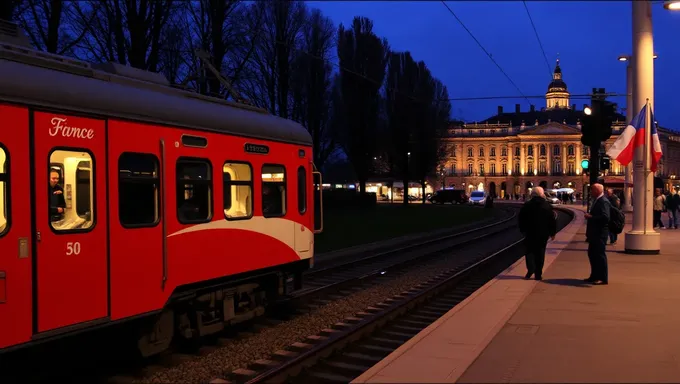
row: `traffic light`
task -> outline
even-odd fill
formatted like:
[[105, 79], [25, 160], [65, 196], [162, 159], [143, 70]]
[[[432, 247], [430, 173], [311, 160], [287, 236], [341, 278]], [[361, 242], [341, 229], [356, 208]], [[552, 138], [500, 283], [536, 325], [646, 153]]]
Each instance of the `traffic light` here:
[[581, 161], [581, 165], [584, 174], [588, 174], [589, 170], [589, 161], [588, 159], [584, 159]]
[[610, 157], [605, 155], [600, 158], [600, 170], [609, 170], [610, 168]]
[[581, 125], [582, 134], [581, 141], [584, 145], [593, 147], [610, 138], [612, 134], [612, 124], [614, 120], [616, 112], [616, 104], [598, 98], [594, 98], [591, 102], [590, 113], [585, 115]]

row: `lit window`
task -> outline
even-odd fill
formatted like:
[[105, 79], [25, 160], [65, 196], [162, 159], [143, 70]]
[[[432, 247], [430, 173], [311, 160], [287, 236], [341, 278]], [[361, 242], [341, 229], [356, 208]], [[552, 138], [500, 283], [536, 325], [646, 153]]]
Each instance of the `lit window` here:
[[285, 167], [281, 165], [263, 165], [261, 175], [262, 183], [262, 201], [263, 217], [271, 217], [284, 216], [286, 212], [286, 192], [285, 171]]
[[252, 169], [249, 163], [226, 162], [223, 167], [223, 206], [225, 218], [229, 220], [234, 219], [252, 218], [252, 209], [253, 205], [252, 198]]
[[94, 205], [94, 195], [93, 158], [88, 152], [56, 150], [51, 153], [50, 158], [48, 191], [49, 207], [49, 217], [52, 228], [58, 231], [87, 230], [93, 227], [95, 218]]
[[298, 210], [300, 214], [304, 214], [307, 210], [306, 203], [307, 205], [306, 194], [307, 190], [306, 183], [306, 171], [304, 167], [300, 166], [297, 172], [297, 178], [298, 186], [297, 184], [298, 194]]
[[9, 162], [8, 155], [3, 146], [0, 143], [0, 236], [4, 235], [9, 229], [9, 216], [8, 212], [9, 206], [9, 195], [8, 197], [9, 190], [8, 186], [9, 180]]
[[157, 157], [152, 154], [126, 152], [120, 155], [118, 162], [119, 182], [119, 221], [125, 227], [143, 227], [156, 225], [159, 221], [159, 200], [160, 188]]
[[178, 219], [180, 223], [199, 223], [211, 221], [212, 213], [212, 188], [211, 165], [207, 160], [191, 159], [179, 159], [176, 165], [177, 191], [176, 195]]

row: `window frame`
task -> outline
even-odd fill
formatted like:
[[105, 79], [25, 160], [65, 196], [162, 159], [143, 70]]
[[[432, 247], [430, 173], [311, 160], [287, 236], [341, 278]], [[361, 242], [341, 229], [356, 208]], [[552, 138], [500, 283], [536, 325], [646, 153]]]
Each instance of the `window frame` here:
[[[74, 194], [76, 197], [76, 202], [78, 202], [79, 201], [78, 196], [78, 192], [79, 180], [78, 173], [81, 163], [85, 162], [84, 160], [80, 160], [76, 165], [75, 181], [74, 188]], [[78, 204], [76, 204], [75, 209], [76, 215], [83, 217], [80, 215], [79, 210]], [[92, 166], [91, 161], [86, 161], [91, 164], [90, 165], [90, 172], [93, 174], [94, 170]]]
[[211, 178], [205, 181], [197, 180], [190, 180], [193, 182], [208, 183], [210, 188], [209, 189], [210, 193], [209, 200], [209, 215], [206, 219], [194, 220], [183, 220], [180, 215], [177, 199], [175, 197], [175, 211], [177, 220], [181, 224], [199, 224], [211, 222], [214, 215], [214, 183], [213, 171], [214, 169], [211, 161], [206, 158], [192, 157], [180, 156], [175, 162], [175, 196], [177, 196], [177, 190], [179, 185], [182, 180], [178, 179], [177, 169], [180, 162], [195, 163], [204, 163], [208, 165], [208, 174]]
[[5, 227], [0, 233], [0, 239], [6, 235], [10, 232], [12, 226], [11, 203], [11, 171], [10, 167], [11, 165], [9, 152], [6, 146], [0, 143], [0, 150], [2, 150], [5, 156], [5, 167], [6, 171], [4, 172], [0, 168], [0, 182], [4, 188], [4, 202], [0, 201], [0, 204], [7, 203], [4, 207], [5, 216], [6, 220]]
[[[53, 163], [50, 160], [53, 153], [57, 151], [76, 152], [87, 153], [90, 157], [92, 172], [92, 176], [91, 181], [93, 185], [92, 191], [93, 197], [91, 195], [93, 211], [91, 217], [92, 221], [92, 225], [85, 229], [75, 228], [77, 229], [65, 229], [63, 230], [54, 228], [50, 219], [49, 211], [50, 197], [48, 192], [47, 197], [47, 213], [46, 217], [48, 222], [48, 226], [52, 232], [58, 235], [62, 235], [91, 232], [96, 227], [98, 215], [97, 212], [97, 182], [96, 167], [97, 163], [94, 154], [90, 149], [74, 147], [61, 146], [57, 146], [51, 148], [47, 156], [47, 169], [49, 170]], [[65, 170], [62, 164], [62, 177], [64, 177], [63, 173]], [[47, 185], [49, 189], [49, 181]], [[74, 206], [72, 209], [76, 209]]]
[[[223, 163], [222, 170], [222, 183], [223, 191], [222, 198], [223, 202], [222, 207], [222, 211], [225, 219], [229, 221], [247, 220], [251, 219], [254, 215], [255, 200], [254, 175], [253, 167], [250, 162], [244, 161], [235, 161], [227, 160]], [[225, 205], [224, 198], [224, 189], [226, 183], [224, 177], [225, 176], [224, 167], [227, 164], [244, 164], [248, 166], [250, 171], [250, 181], [232, 180], [229, 181], [230, 185], [246, 185], [250, 187], [251, 195], [251, 199], [250, 214], [246, 216], [234, 217], [233, 218], [227, 217], [224, 206]]]
[[[287, 171], [286, 166], [282, 164], [268, 163], [264, 163], [261, 167], [260, 173], [261, 193], [262, 202], [264, 202], [264, 196], [263, 198], [264, 190], [264, 183], [279, 184], [283, 184], [285, 193], [283, 201], [283, 213], [274, 215], [268, 214], [270, 215], [265, 214], [264, 210], [262, 205], [262, 213], [263, 217], [268, 218], [278, 218], [285, 217], [288, 212], [288, 208], [287, 204], [288, 200], [288, 175]], [[262, 179], [262, 174], [265, 167], [267, 166], [276, 167], [280, 167], [283, 169], [284, 181], [282, 182], [267, 182]]]
[[[297, 169], [297, 199], [298, 211], [300, 215], [304, 215], [308, 210], [307, 195], [307, 191], [306, 186], [307, 182], [306, 175], [307, 177], [306, 168], [301, 164]], [[300, 184], [301, 180], [301, 176], [300, 171], [302, 171], [302, 181], [303, 181], [302, 185]], [[301, 202], [303, 202], [303, 206], [300, 205]]]
[[[159, 225], [163, 216], [160, 202], [163, 197], [162, 194], [162, 179], [160, 163], [159, 157], [152, 153], [128, 151], [123, 151], [118, 157], [117, 163], [118, 177], [118, 219], [119, 223], [122, 227], [127, 229], [152, 228]], [[135, 183], [152, 184], [152, 182], [156, 182], [158, 186], [156, 193], [156, 209], [158, 213], [155, 222], [151, 223], [144, 223], [130, 224], [124, 223], [121, 219], [121, 187], [125, 181], [122, 180], [133, 180], [132, 182], [126, 181], [129, 183]], [[122, 176], [120, 170], [121, 170], [120, 163], [122, 157], [127, 154], [142, 155], [152, 157], [155, 162], [157, 177], [144, 177]]]

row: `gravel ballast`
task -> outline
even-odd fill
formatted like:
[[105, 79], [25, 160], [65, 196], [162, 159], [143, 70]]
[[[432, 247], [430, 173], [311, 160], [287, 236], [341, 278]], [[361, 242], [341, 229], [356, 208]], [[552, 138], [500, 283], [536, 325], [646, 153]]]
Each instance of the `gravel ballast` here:
[[[456, 255], [448, 256], [411, 270], [395, 279], [366, 289], [328, 303], [305, 314], [297, 316], [289, 320], [247, 336], [231, 340], [207, 355], [191, 358], [173, 367], [159, 370], [145, 377], [141, 377], [135, 382], [146, 383], [205, 383], [216, 377], [222, 377], [233, 370], [246, 367], [255, 360], [268, 358], [271, 354], [307, 337], [315, 334], [339, 321], [383, 300], [387, 297], [399, 294], [440, 273], [444, 269], [460, 265], [461, 255], [459, 251]], [[494, 240], [495, 248], [499, 249], [516, 241], [520, 235], [516, 229], [510, 229], [503, 235]], [[473, 252], [473, 247], [464, 247], [465, 260], [483, 257], [486, 249], [479, 246]]]

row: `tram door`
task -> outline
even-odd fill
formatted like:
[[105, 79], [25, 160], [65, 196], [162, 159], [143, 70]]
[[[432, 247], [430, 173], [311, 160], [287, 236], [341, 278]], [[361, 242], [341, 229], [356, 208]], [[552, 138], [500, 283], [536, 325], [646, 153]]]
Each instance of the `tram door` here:
[[103, 318], [108, 315], [108, 292], [106, 184], [106, 126], [105, 121], [46, 112], [35, 112], [34, 117], [35, 221], [36, 226], [35, 251], [37, 270], [37, 331], [42, 332]]
[[31, 206], [28, 190], [30, 183], [29, 170], [29, 144], [28, 109], [11, 106], [0, 105], [0, 282], [0, 349], [30, 340], [32, 333], [32, 289], [30, 244], [31, 228]]

